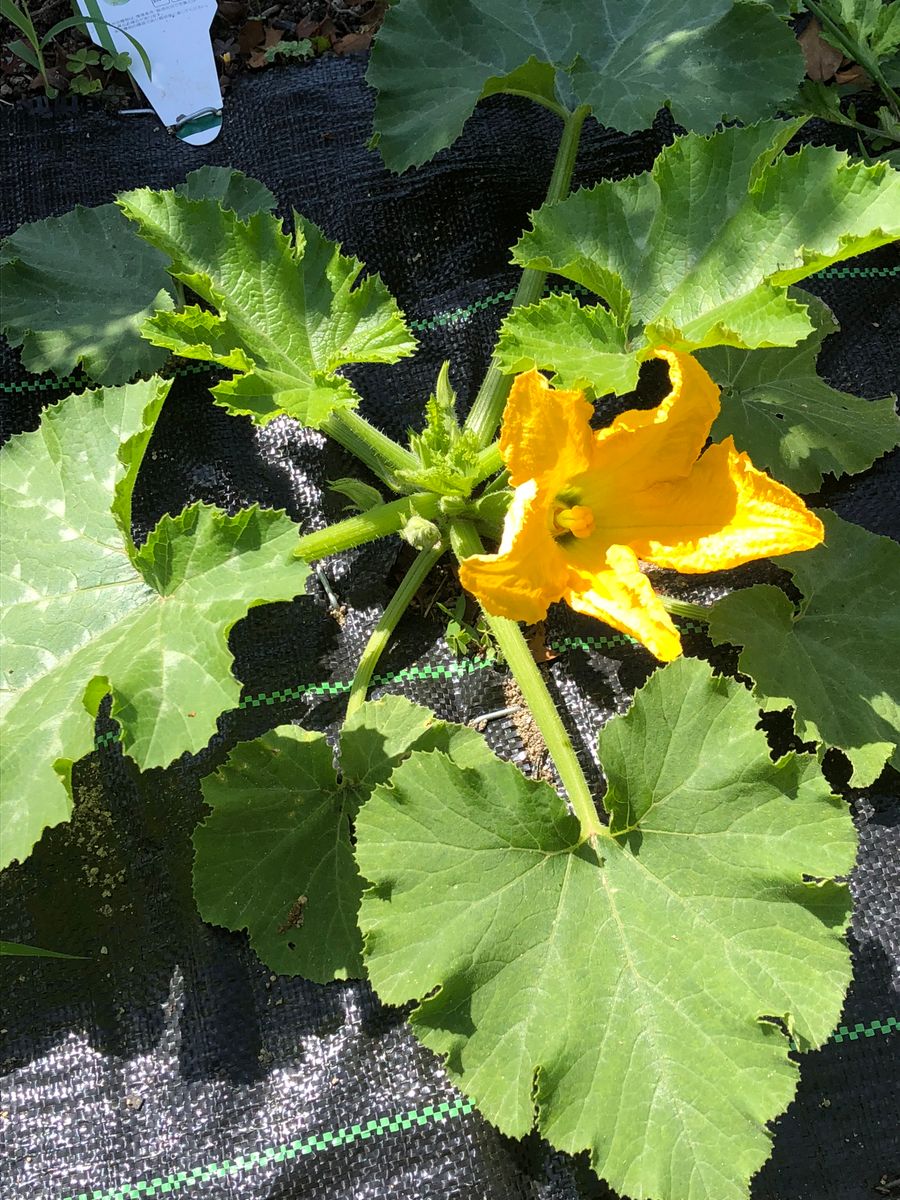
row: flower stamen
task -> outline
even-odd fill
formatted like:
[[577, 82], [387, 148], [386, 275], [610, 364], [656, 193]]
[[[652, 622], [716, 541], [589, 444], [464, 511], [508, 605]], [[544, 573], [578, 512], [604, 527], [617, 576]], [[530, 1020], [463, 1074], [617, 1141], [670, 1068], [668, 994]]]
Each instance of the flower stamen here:
[[585, 538], [591, 535], [594, 529], [594, 514], [589, 507], [582, 505], [559, 508], [554, 514], [553, 523], [554, 536], [558, 536], [568, 533], [578, 538]]

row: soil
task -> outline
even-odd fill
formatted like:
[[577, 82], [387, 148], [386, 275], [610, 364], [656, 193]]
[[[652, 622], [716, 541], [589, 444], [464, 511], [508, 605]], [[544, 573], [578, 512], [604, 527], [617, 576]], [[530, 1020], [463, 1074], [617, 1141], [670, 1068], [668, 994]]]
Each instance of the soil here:
[[[223, 95], [235, 77], [245, 70], [272, 70], [286, 62], [309, 61], [323, 54], [365, 53], [380, 24], [388, 0], [286, 0], [280, 4], [262, 0], [220, 0], [210, 29]], [[82, 85], [73, 81], [83, 78], [101, 85], [88, 99], [112, 110], [146, 105], [142, 96], [127, 74], [95, 65], [80, 73], [73, 71], [69, 61], [73, 53], [94, 47], [87, 33], [77, 27], [63, 31], [44, 51], [49, 83], [62, 95], [75, 94]], [[45, 84], [38, 72], [20, 59], [9, 46], [22, 35], [9, 21], [1, 20], [0, 29], [0, 103], [32, 103], [45, 95]], [[69, 0], [47, 0], [32, 7], [30, 14], [39, 36], [45, 34], [56, 22], [73, 15]]]

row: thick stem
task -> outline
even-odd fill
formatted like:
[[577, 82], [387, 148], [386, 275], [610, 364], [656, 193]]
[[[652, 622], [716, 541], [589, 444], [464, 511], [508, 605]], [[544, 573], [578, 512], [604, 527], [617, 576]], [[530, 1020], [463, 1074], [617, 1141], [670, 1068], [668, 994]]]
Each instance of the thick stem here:
[[377, 429], [351, 408], [334, 411], [321, 426], [322, 430], [358, 458], [384, 482], [395, 491], [405, 490], [403, 484], [398, 481], [394, 472], [403, 469], [415, 469], [419, 464], [411, 452]]
[[479, 453], [475, 486], [485, 479], [501, 470], [503, 463], [499, 442], [495, 442]]
[[707, 624], [710, 619], [710, 608], [664, 596], [660, 596], [664, 607], [671, 615], [698, 621]]
[[[467, 429], [472, 431], [482, 446], [487, 446], [493, 438], [500, 421], [512, 380], [501, 373], [494, 358], [491, 363], [465, 423]], [[583, 123], [589, 111], [588, 106], [582, 106], [566, 116], [561, 139], [545, 202], [550, 203], [564, 198], [568, 193], [575, 164]], [[536, 303], [543, 295], [547, 272], [526, 268], [523, 272], [512, 304], [513, 308]]]
[[[583, 839], [610, 836], [607, 828], [599, 819], [589, 787], [569, 737], [526, 640], [516, 622], [484, 613], [488, 624], [528, 705], [530, 712], [544, 739], [580, 825]], [[451, 542], [458, 560], [484, 551], [481, 540], [473, 526], [464, 520], [451, 523]]]
[[439, 496], [429, 493], [421, 493], [395, 500], [331, 525], [325, 529], [302, 536], [294, 552], [294, 556], [310, 563], [334, 554], [397, 532], [401, 529], [407, 519], [416, 514], [431, 519], [439, 515]]
[[345, 720], [349, 719], [363, 704], [376, 666], [390, 639], [397, 624], [433, 567], [443, 554], [446, 547], [440, 545], [436, 548], [420, 551], [404, 577], [370, 636], [355, 673], [351, 686]]

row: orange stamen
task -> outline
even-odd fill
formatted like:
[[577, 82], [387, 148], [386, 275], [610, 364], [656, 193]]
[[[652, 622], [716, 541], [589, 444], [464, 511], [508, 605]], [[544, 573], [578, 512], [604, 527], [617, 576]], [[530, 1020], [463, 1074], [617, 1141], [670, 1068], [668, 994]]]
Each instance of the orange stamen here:
[[582, 505], [577, 505], [572, 507], [560, 508], [554, 515], [554, 532], [557, 536], [564, 533], [570, 533], [577, 538], [584, 538], [590, 536], [594, 528], [594, 514], [589, 507]]

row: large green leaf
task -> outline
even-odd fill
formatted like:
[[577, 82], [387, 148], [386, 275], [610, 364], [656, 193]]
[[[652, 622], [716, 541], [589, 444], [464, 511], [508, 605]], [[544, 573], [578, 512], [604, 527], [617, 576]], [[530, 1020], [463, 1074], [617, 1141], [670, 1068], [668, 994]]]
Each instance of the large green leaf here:
[[[168, 354], [141, 337], [141, 326], [155, 312], [172, 310], [173, 298], [164, 255], [136, 236], [133, 228], [113, 203], [90, 209], [79, 207], [63, 215], [25, 225], [5, 241], [0, 256], [0, 285], [4, 296], [1, 326], [13, 346], [21, 346], [23, 366], [32, 371], [52, 371], [61, 376], [81, 365], [91, 378], [104, 385], [123, 384], [136, 375], [148, 375], [163, 365]], [[262, 185], [231, 169], [207, 166], [191, 173], [177, 191], [191, 198], [210, 197], [245, 217], [274, 207], [274, 196]]]
[[601, 123], [630, 131], [648, 126], [660, 107], [668, 103], [680, 124], [707, 132], [726, 116], [752, 121], [775, 112], [779, 100], [790, 94], [803, 76], [802, 58], [789, 29], [764, 5], [718, 0], [610, 0], [600, 8], [575, 0], [454, 0], [405, 0], [390, 7], [373, 49], [367, 80], [378, 92], [375, 115], [376, 138], [388, 166], [396, 171], [425, 161], [454, 141], [480, 98], [504, 90], [562, 109], [588, 103]]
[[481, 738], [471, 730], [437, 721], [431, 712], [396, 695], [363, 706], [341, 730], [339, 777], [335, 771], [331, 748], [323, 735], [284, 725], [251, 743], [238, 746], [217, 773], [203, 781], [203, 794], [212, 811], [195, 832], [194, 893], [203, 919], [236, 930], [247, 929], [253, 949], [272, 970], [321, 982], [363, 975], [362, 946], [357, 920], [362, 884], [353, 855], [350, 828], [360, 805], [414, 749], [441, 749], [464, 767]]
[[[685, 136], [663, 150], [650, 172], [618, 182], [604, 182], [540, 209], [513, 252], [516, 263], [554, 272], [588, 289], [606, 302], [622, 332], [598, 338], [597, 353], [615, 351], [626, 331], [631, 354], [641, 360], [658, 343], [689, 351], [717, 344], [749, 349], [797, 344], [814, 330], [805, 306], [788, 293], [788, 286], [826, 266], [900, 238], [900, 175], [883, 164], [867, 166], [827, 147], [805, 147], [794, 155], [775, 155], [795, 125], [774, 123], [746, 128], [730, 128], [711, 137]], [[557, 346], [554, 359], [541, 364], [565, 371], [567, 342], [572, 341], [571, 320], [550, 298], [532, 309], [514, 310], [504, 324], [501, 346], [505, 359], [526, 355], [535, 325], [541, 320], [542, 346]], [[622, 371], [610, 370], [594, 378], [597, 391], [622, 391]]]
[[853, 766], [852, 784], [864, 787], [875, 780], [888, 760], [900, 771], [900, 605], [900, 546], [892, 540], [872, 534], [825, 511], [819, 512], [826, 529], [825, 544], [811, 551], [779, 557], [777, 565], [790, 572], [804, 599], [797, 610], [781, 590], [772, 586], [757, 586], [727, 595], [712, 610], [709, 631], [715, 643], [729, 642], [744, 647], [739, 660], [740, 670], [753, 679], [762, 704], [771, 711], [793, 706], [796, 729], [802, 738], [842, 749]]
[[601, 756], [610, 784], [605, 802], [616, 836], [582, 844], [577, 822], [551, 787], [531, 781], [484, 749], [465, 771], [441, 753], [413, 753], [363, 807], [357, 821], [357, 859], [372, 888], [364, 894], [360, 913], [369, 975], [380, 996], [391, 1005], [420, 1001], [410, 1020], [419, 1039], [445, 1058], [450, 1075], [504, 1133], [522, 1137], [534, 1124], [553, 1145], [569, 1152], [589, 1151], [593, 1168], [623, 1194], [666, 1200], [738, 1200], [772, 1148], [766, 1123], [789, 1104], [798, 1076], [777, 1018], [805, 1045], [823, 1043], [837, 1019], [850, 972], [843, 936], [849, 913], [847, 888], [832, 881], [854, 862], [854, 834], [846, 806], [831, 795], [813, 758], [790, 756], [773, 764], [750, 692], [695, 660], [681, 660], [653, 675], [626, 717], [613, 719], [601, 736]]
[[218, 715], [238, 702], [241, 687], [232, 674], [227, 632], [250, 607], [264, 600], [289, 599], [303, 590], [306, 568], [292, 557], [297, 527], [282, 513], [251, 508], [231, 516], [200, 504], [160, 521], [144, 545], [135, 550], [130, 537], [131, 488], [169, 384], [154, 381], [71, 396], [47, 412], [38, 431], [14, 437], [2, 453], [4, 714], [2, 737], [2, 865], [26, 856], [44, 828], [70, 817], [72, 763], [93, 749], [95, 716], [104, 697], [112, 693], [112, 712], [121, 724], [124, 749], [143, 767], [165, 765], [183, 752], [199, 750], [214, 732]]
[[62, 376], [80, 366], [99, 384], [120, 384], [138, 374], [150, 374], [164, 363], [167, 354], [140, 337], [141, 324], [156, 311], [172, 309], [173, 301], [163, 255], [134, 236], [133, 230], [113, 204], [106, 204], [94, 209], [78, 207], [62, 216], [24, 225], [3, 243], [0, 274], [3, 297], [2, 329], [13, 346], [22, 346], [22, 364], [32, 372], [50, 371]]
[[738, 448], [747, 452], [755, 464], [797, 491], [809, 493], [819, 489], [827, 472], [837, 476], [863, 471], [900, 441], [900, 421], [895, 410], [896, 396], [871, 401], [830, 387], [816, 372], [816, 361], [823, 339], [838, 327], [827, 307], [813, 296], [803, 297], [816, 331], [796, 347], [746, 351], [724, 346], [703, 351], [697, 356], [721, 388], [721, 412], [711, 432], [715, 442], [732, 435]]
[[354, 407], [360, 399], [351, 384], [338, 373], [343, 365], [366, 362], [390, 363], [413, 352], [416, 344], [396, 304], [378, 276], [361, 277], [362, 263], [345, 255], [312, 224], [295, 214], [295, 236], [286, 236], [278, 219], [267, 214], [252, 214], [246, 222], [211, 200], [192, 200], [173, 192], [144, 189], [121, 195], [117, 201], [145, 239], [172, 259], [171, 272], [217, 311], [190, 306], [180, 313], [160, 313], [144, 325], [145, 336], [181, 356], [214, 362], [234, 370], [236, 375], [212, 389], [216, 400], [234, 414], [250, 415], [262, 423], [285, 413], [318, 428], [335, 409]]

